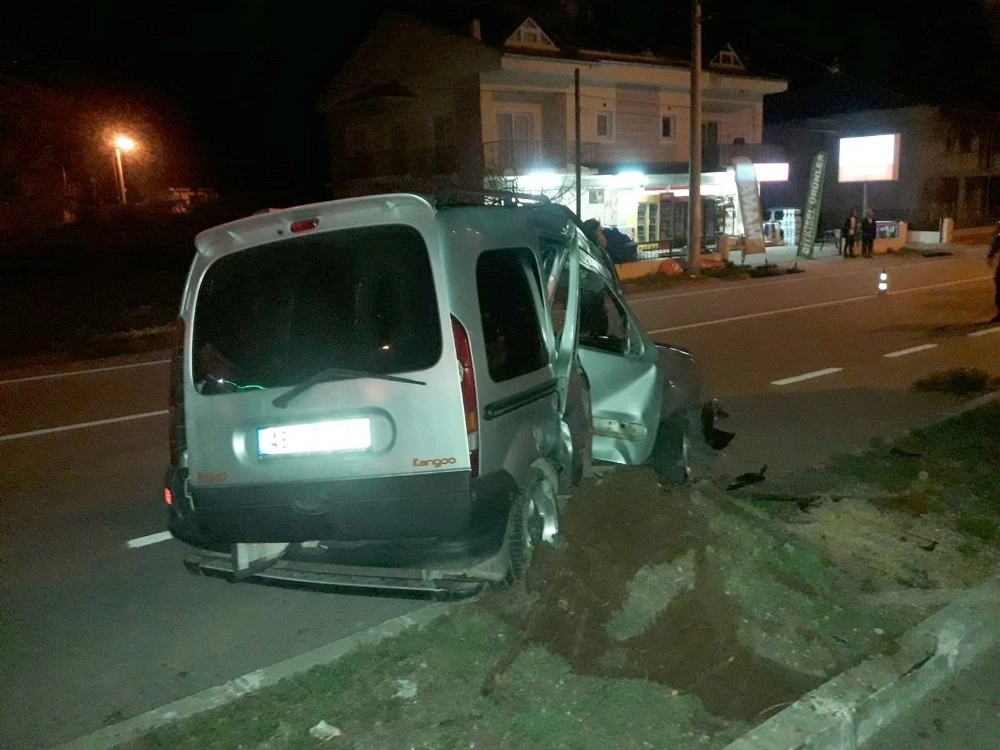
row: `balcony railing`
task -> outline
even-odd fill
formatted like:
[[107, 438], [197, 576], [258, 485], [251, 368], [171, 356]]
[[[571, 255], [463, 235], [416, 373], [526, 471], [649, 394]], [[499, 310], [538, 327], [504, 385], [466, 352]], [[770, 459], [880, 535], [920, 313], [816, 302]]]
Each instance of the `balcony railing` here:
[[[508, 174], [521, 174], [543, 168], [560, 170], [576, 162], [576, 146], [574, 142], [543, 140], [502, 140], [483, 143], [483, 164], [486, 171]], [[598, 143], [581, 143], [581, 162], [586, 164], [596, 160]]]

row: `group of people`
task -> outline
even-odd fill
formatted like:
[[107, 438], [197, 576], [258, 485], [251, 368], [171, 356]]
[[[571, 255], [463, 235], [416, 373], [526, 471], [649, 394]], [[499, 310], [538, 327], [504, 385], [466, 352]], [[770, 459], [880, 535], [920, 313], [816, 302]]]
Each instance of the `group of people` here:
[[873, 258], [873, 248], [877, 233], [876, 223], [872, 209], [867, 209], [864, 218], [859, 221], [855, 210], [852, 211], [845, 221], [841, 233], [841, 241], [840, 254], [845, 257], [858, 257], [855, 252], [855, 247], [860, 241], [861, 249], [861, 257]]

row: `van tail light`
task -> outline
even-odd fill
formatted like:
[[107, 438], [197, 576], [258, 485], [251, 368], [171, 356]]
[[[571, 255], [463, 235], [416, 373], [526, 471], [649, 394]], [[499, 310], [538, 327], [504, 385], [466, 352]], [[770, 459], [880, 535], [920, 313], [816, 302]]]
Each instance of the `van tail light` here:
[[311, 219], [298, 220], [291, 223], [290, 230], [292, 233], [296, 233], [304, 231], [308, 231], [314, 229], [319, 225], [319, 218], [309, 218]]
[[478, 477], [479, 471], [478, 405], [475, 382], [475, 377], [470, 343], [467, 331], [453, 315], [451, 319], [461, 382], [461, 389], [469, 449], [469, 455], [472, 478]]
[[184, 407], [184, 382], [183, 378], [185, 325], [183, 319], [178, 319], [175, 325], [175, 338], [173, 346], [170, 369], [169, 408], [169, 441], [171, 466], [176, 467], [180, 466], [181, 456], [186, 449], [186, 437]]

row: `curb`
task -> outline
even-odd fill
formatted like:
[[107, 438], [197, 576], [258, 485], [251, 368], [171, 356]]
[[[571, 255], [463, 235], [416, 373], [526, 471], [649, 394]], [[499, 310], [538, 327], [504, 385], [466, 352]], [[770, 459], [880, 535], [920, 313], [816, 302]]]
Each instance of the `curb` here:
[[779, 713], [728, 745], [724, 750], [852, 750], [861, 746], [898, 715], [918, 703], [933, 690], [1000, 642], [1000, 578], [995, 578], [967, 592], [902, 636], [896, 653], [870, 658], [816, 688]]
[[956, 408], [946, 411], [942, 413], [942, 421], [958, 416], [983, 406], [1000, 400], [1000, 390], [989, 392], [963, 403]]
[[398, 635], [407, 629], [424, 626], [449, 611], [450, 605], [435, 602], [411, 613], [399, 616], [372, 627], [275, 664], [249, 673], [221, 685], [215, 686], [57, 746], [52, 750], [107, 750], [138, 738], [157, 728], [218, 707], [273, 685], [286, 678], [300, 674], [314, 667], [332, 663], [363, 646], [371, 646]]

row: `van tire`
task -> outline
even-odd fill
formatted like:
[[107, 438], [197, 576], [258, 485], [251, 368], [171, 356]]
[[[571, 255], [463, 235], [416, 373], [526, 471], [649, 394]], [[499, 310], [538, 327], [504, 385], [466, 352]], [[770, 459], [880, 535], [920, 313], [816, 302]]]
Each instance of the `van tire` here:
[[523, 495], [519, 495], [515, 500], [511, 513], [507, 539], [508, 561], [508, 567], [506, 581], [508, 585], [520, 584], [524, 581], [531, 557], [531, 548], [526, 544], [525, 531], [525, 503]]
[[583, 439], [574, 444], [570, 471], [569, 482], [571, 486], [577, 486], [583, 481], [591, 476], [593, 457], [593, 420], [590, 384], [585, 372], [581, 367], [580, 372], [583, 384], [581, 403], [585, 423], [589, 428]]
[[677, 411], [661, 422], [649, 461], [656, 472], [660, 485], [683, 485], [690, 477], [690, 452], [689, 421], [684, 411]]
[[523, 584], [535, 552], [543, 540], [543, 519], [529, 493], [521, 491], [515, 499], [510, 515], [506, 543], [508, 562], [506, 582], [509, 586]]

